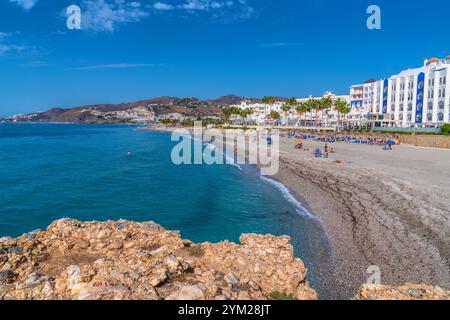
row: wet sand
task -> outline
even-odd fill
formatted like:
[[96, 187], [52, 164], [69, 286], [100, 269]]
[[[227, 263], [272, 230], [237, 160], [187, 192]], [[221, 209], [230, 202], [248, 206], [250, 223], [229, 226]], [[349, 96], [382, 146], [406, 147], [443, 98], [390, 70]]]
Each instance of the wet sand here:
[[[321, 220], [332, 243], [334, 266], [334, 287], [339, 287], [338, 297], [351, 298], [362, 283], [366, 283], [370, 275], [367, 271], [368, 267], [374, 265], [380, 267], [382, 283], [396, 285], [408, 282], [442, 286], [450, 289], [450, 150], [420, 148], [407, 145], [395, 146], [392, 152], [382, 151], [381, 147], [340, 143], [328, 144], [337, 151], [326, 159], [313, 157], [312, 150], [319, 147], [323, 149], [324, 143], [306, 140], [303, 145], [311, 151], [302, 151], [294, 149], [295, 141], [282, 138], [280, 144], [280, 171], [275, 178], [287, 186], [296, 197], [316, 216]], [[346, 164], [337, 164], [334, 160], [346, 160]]]

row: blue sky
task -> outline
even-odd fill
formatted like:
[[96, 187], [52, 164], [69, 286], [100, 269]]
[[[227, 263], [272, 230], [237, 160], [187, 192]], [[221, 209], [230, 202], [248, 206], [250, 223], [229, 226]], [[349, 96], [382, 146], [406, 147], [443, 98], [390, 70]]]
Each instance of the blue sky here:
[[[316, 95], [328, 90], [346, 94], [350, 85], [372, 78], [382, 78], [406, 68], [420, 66], [424, 58], [450, 55], [450, 26], [448, 22], [449, 0], [439, 0], [431, 2], [420, 0], [276, 0], [68, 0], [0, 0], [0, 116], [43, 110], [53, 107], [68, 107], [83, 104], [130, 101], [162, 95], [179, 96], [215, 97], [231, 93], [251, 97], [267, 95], [294, 96]], [[82, 30], [67, 30], [64, 9], [73, 4], [80, 6], [82, 11]], [[382, 29], [373, 31], [366, 29], [366, 8], [373, 3], [379, 5], [382, 11]]]

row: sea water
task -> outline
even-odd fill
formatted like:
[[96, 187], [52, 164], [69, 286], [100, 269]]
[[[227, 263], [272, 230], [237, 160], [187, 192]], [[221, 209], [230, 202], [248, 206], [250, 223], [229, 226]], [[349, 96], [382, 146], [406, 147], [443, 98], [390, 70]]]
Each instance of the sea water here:
[[309, 269], [307, 278], [323, 299], [333, 297], [329, 272], [332, 267], [330, 256], [330, 245], [319, 221], [310, 213], [304, 209], [282, 184], [260, 176], [254, 167], [226, 165], [174, 165], [171, 160], [171, 151], [176, 142], [172, 142], [170, 134], [138, 130], [137, 126], [119, 125], [42, 124], [2, 124], [0, 126], [0, 236], [17, 236], [33, 230], [46, 228], [54, 220], [66, 217], [87, 221], [99, 221], [125, 219], [139, 221], [154, 221], [170, 230], [179, 230], [182, 237], [196, 242], [228, 240], [238, 242], [242, 233], [268, 233], [276, 235], [289, 235], [297, 257], [301, 258]]

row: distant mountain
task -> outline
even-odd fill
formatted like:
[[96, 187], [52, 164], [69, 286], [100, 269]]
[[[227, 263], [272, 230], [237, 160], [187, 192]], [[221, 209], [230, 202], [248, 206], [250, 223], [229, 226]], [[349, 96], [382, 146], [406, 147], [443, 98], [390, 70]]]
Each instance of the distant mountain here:
[[156, 120], [161, 117], [169, 117], [174, 114], [177, 118], [184, 118], [195, 119], [208, 117], [223, 118], [223, 107], [240, 103], [244, 100], [255, 102], [260, 101], [257, 99], [250, 99], [244, 98], [234, 95], [227, 95], [217, 99], [201, 100], [194, 97], [188, 97], [182, 98], [163, 96], [139, 101], [115, 104], [102, 104], [88, 105], [65, 109], [56, 107], [44, 112], [40, 112], [16, 116], [12, 118], [6, 119], [6, 121], [25, 122], [60, 122], [83, 123], [117, 123], [140, 122], [151, 122]]
[[207, 100], [209, 103], [217, 105], [226, 106], [232, 105], [239, 104], [244, 100], [248, 101], [255, 102], [255, 103], [260, 101], [260, 99], [252, 98], [245, 98], [235, 95], [231, 94], [212, 100]]

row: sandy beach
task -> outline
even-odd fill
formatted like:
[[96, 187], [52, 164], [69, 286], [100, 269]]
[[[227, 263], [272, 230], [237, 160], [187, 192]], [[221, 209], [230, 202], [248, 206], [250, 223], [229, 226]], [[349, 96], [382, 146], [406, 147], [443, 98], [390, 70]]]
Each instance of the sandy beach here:
[[[342, 289], [338, 296], [351, 297], [357, 288], [368, 279], [367, 267], [374, 265], [380, 267], [382, 284], [400, 285], [407, 282], [437, 285], [446, 288], [450, 286], [450, 150], [420, 148], [408, 145], [395, 146], [393, 151], [383, 151], [379, 146], [360, 145], [341, 143], [328, 144], [337, 152], [329, 155], [328, 159], [314, 158], [310, 151], [316, 148], [323, 148], [325, 143], [309, 140], [304, 141], [304, 147], [311, 150], [307, 151], [294, 149], [295, 141], [282, 137], [280, 144], [280, 172], [275, 178], [285, 184], [298, 199], [316, 216], [321, 220], [332, 243], [334, 263], [334, 280], [336, 285]], [[342, 159], [347, 163], [335, 163]]]

